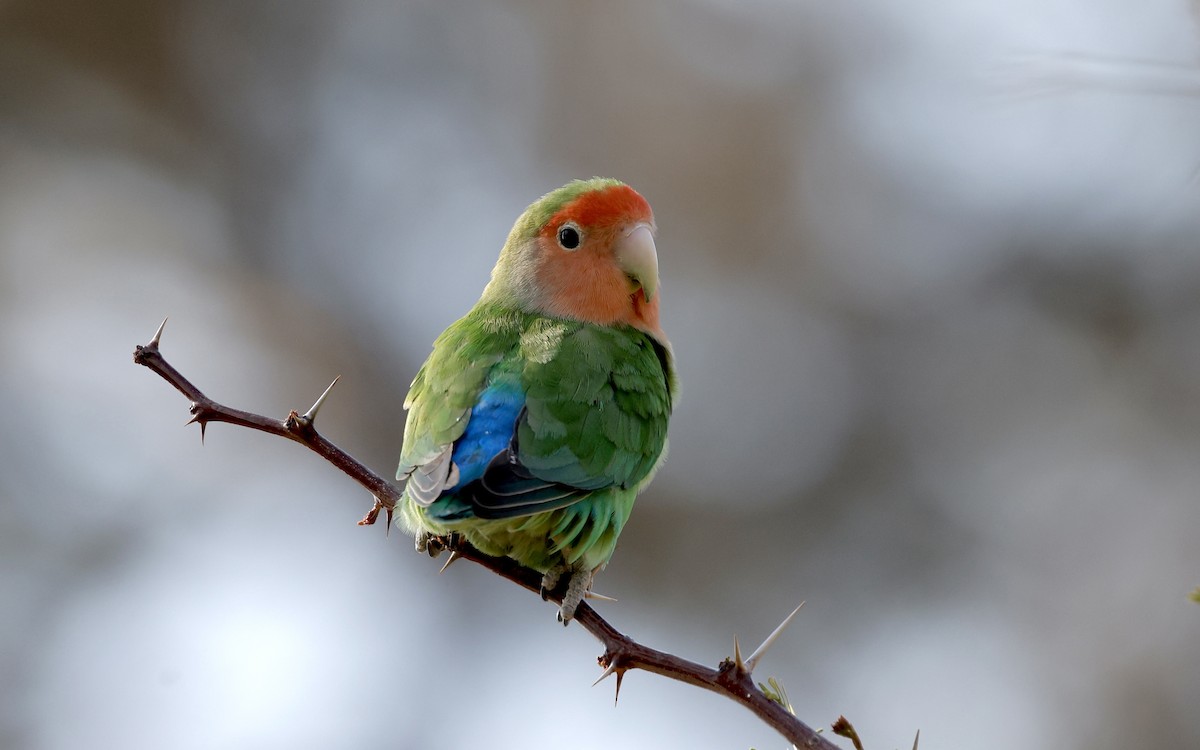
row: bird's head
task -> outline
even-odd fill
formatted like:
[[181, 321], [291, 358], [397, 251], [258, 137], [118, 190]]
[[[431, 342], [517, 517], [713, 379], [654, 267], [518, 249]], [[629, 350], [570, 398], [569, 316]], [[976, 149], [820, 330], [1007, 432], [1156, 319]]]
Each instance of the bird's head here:
[[666, 342], [659, 323], [659, 284], [654, 217], [647, 201], [629, 186], [611, 179], [576, 180], [544, 196], [528, 207], [514, 225], [483, 296], [497, 300], [514, 300], [524, 310], [603, 325], [628, 324]]

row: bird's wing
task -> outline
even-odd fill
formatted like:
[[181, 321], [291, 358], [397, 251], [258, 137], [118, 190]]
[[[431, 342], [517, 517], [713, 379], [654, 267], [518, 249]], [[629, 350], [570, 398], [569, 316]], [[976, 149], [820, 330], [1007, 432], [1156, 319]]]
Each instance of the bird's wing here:
[[543, 331], [535, 327], [522, 338], [522, 380], [524, 400], [507, 447], [492, 457], [479, 480], [457, 490], [460, 500], [469, 503], [474, 516], [482, 518], [510, 518], [554, 510], [582, 500], [595, 491], [609, 487], [636, 488], [649, 479], [664, 454], [673, 380], [668, 354], [646, 334], [627, 328], [610, 328], [560, 321], [545, 321]]

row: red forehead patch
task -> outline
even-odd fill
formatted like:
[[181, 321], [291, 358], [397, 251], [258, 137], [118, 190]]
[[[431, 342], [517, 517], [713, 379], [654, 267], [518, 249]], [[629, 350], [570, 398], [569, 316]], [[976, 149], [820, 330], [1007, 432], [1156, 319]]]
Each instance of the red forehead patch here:
[[631, 222], [652, 221], [653, 217], [649, 204], [641, 195], [627, 185], [616, 185], [610, 187], [585, 193], [564, 206], [547, 222], [546, 229], [552, 231], [566, 220], [573, 220], [582, 227], [612, 226], [621, 223]]

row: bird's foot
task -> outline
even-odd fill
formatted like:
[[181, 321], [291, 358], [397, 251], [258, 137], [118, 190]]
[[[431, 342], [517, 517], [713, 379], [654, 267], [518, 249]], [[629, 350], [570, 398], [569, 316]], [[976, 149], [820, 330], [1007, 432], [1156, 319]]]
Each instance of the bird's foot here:
[[548, 600], [549, 596], [559, 585], [563, 574], [568, 573], [569, 569], [564, 566], [556, 566], [545, 572], [543, 576], [540, 588], [540, 594], [543, 601]]
[[444, 550], [454, 551], [457, 547], [461, 538], [459, 534], [455, 532], [440, 536], [427, 532], [419, 532], [415, 539], [415, 551], [426, 553], [431, 557], [437, 558]]
[[593, 571], [576, 570], [571, 573], [571, 577], [564, 595], [557, 618], [565, 627], [573, 619], [579, 603], [584, 599], [592, 584], [593, 578]]

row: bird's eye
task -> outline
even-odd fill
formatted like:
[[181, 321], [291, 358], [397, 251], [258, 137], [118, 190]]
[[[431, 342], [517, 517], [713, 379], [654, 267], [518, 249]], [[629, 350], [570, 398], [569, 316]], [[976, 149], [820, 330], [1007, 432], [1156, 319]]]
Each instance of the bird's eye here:
[[567, 250], [573, 250], [578, 248], [582, 242], [581, 233], [578, 227], [572, 223], [565, 223], [558, 229], [557, 236], [557, 240], [561, 247]]

